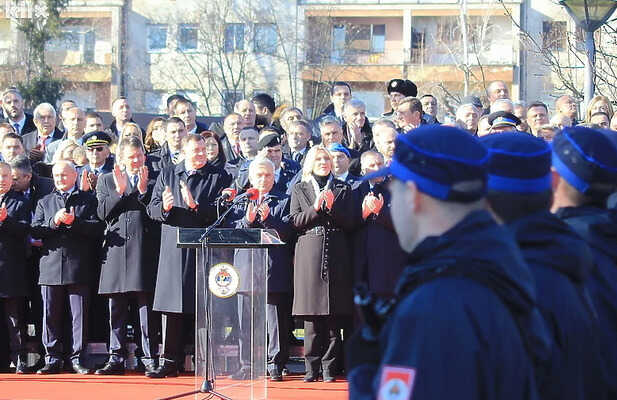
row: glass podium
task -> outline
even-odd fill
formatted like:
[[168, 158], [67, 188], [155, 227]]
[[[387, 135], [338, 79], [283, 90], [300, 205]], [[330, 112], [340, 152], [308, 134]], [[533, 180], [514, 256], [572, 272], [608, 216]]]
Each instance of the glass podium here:
[[204, 237], [206, 229], [198, 228], [179, 228], [178, 233], [178, 247], [197, 248], [196, 279], [196, 296], [195, 369], [197, 398], [203, 398], [203, 393], [211, 393], [223, 399], [230, 398], [235, 400], [267, 398], [267, 338], [266, 315], [268, 247], [284, 244], [275, 230], [259, 229], [213, 229]]

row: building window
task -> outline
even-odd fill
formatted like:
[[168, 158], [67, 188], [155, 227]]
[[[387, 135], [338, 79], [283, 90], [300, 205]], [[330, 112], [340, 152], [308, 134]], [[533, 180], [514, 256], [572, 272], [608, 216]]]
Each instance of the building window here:
[[276, 53], [277, 41], [277, 37], [276, 26], [273, 24], [265, 24], [259, 23], [255, 25], [254, 52], [259, 53], [274, 55]]
[[147, 39], [148, 51], [155, 52], [165, 50], [167, 47], [167, 38], [168, 26], [161, 24], [150, 24], [147, 28]]
[[346, 48], [357, 52], [380, 53], [384, 53], [385, 49], [385, 24], [348, 24], [346, 25], [338, 25], [334, 28], [339, 30], [344, 29], [343, 33], [339, 32], [338, 36], [344, 36]]
[[231, 23], [225, 25], [224, 40], [224, 48], [225, 52], [244, 51], [244, 32], [245, 28], [244, 24], [240, 23]]
[[385, 49], [385, 24], [371, 25], [372, 30], [371, 35], [371, 49], [370, 49], [372, 53], [384, 53]]
[[64, 27], [59, 37], [54, 39], [47, 44], [47, 50], [53, 52], [61, 52], [74, 53], [75, 57], [70, 57], [71, 61], [69, 64], [90, 64], [94, 63], [95, 53], [95, 46], [96, 38], [95, 31], [90, 27], [75, 26], [71, 27]]
[[564, 50], [567, 45], [567, 41], [566, 37], [567, 33], [567, 23], [564, 21], [543, 21], [543, 25], [542, 38], [543, 48], [547, 50]]
[[244, 98], [244, 92], [240, 90], [223, 90], [222, 95], [222, 99], [221, 110], [226, 114], [233, 112], [234, 104]]
[[179, 35], [178, 48], [183, 51], [194, 51], [198, 49], [198, 35], [199, 29], [198, 25], [192, 24], [181, 24], [179, 27]]

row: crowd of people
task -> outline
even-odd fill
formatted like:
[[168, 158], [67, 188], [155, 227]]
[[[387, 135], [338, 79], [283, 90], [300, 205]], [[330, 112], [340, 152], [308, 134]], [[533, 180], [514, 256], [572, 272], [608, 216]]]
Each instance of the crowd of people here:
[[[610, 236], [617, 228], [598, 219], [599, 233], [580, 222], [578, 208], [598, 207], [599, 216], [617, 181], [617, 140], [602, 130], [617, 129], [611, 101], [602, 95], [593, 98], [582, 121], [578, 117], [578, 105], [570, 95], [556, 98], [552, 114], [546, 103], [511, 101], [507, 84], [498, 80], [488, 85], [486, 105], [476, 96], [463, 97], [454, 117], [440, 123], [438, 98], [430, 94], [419, 95], [414, 82], [395, 78], [385, 86], [392, 110], [371, 123], [364, 102], [354, 97], [348, 82], [333, 82], [330, 92], [331, 103], [316, 120], [307, 119], [300, 108], [279, 105], [266, 93], [236, 102], [233, 112], [207, 127], [197, 121], [195, 104], [178, 94], [167, 99], [167, 116], [153, 118], [144, 129], [133, 121], [129, 100], [121, 96], [112, 103], [113, 122], [106, 128], [99, 114], [83, 111], [74, 101], [38, 105], [27, 115], [21, 94], [12, 87], [1, 93], [4, 121], [0, 125], [0, 300], [3, 304], [6, 342], [4, 368], [11, 362], [17, 373], [61, 373], [66, 360], [76, 373], [124, 374], [128, 325], [133, 326], [146, 376], [153, 378], [177, 376], [195, 309], [195, 250], [176, 247], [177, 227], [207, 227], [236, 195], [252, 187], [259, 191], [259, 199], [235, 206], [224, 227], [275, 229], [287, 244], [269, 253], [267, 322], [268, 338], [268, 372], [271, 380], [283, 380], [296, 319], [304, 324], [305, 381], [334, 381], [343, 370], [352, 375], [352, 395], [367, 399], [390, 384], [390, 374], [408, 377], [406, 388], [429, 398], [454, 397], [456, 390], [483, 380], [503, 380], [503, 386], [477, 389], [490, 398], [533, 398], [537, 391], [565, 398], [569, 390], [603, 395], [617, 364], [617, 259], [611, 245], [595, 236]], [[353, 287], [359, 285], [376, 298], [402, 301], [383, 330], [376, 328], [374, 316], [355, 313]], [[86, 366], [86, 343], [98, 332], [108, 332], [109, 359], [94, 371]], [[27, 323], [34, 324], [44, 363], [33, 367], [26, 362]], [[375, 333], [373, 340], [351, 334], [366, 323]], [[250, 367], [241, 361], [233, 379], [248, 379]], [[539, 365], [548, 351], [554, 361], [541, 377]], [[343, 341], [349, 343], [349, 363], [343, 363]], [[421, 239], [441, 235], [446, 238], [417, 246]], [[455, 281], [449, 288], [439, 286], [444, 274]], [[553, 165], [562, 181], [551, 181], [551, 146]], [[514, 241], [494, 221], [507, 225], [514, 233]], [[426, 368], [446, 381], [423, 377]], [[571, 384], [555, 389], [557, 379], [569, 379]], [[418, 288], [440, 287], [417, 297]], [[544, 317], [551, 326], [548, 335], [541, 327]], [[472, 360], [465, 357], [468, 351], [484, 354]], [[449, 354], [445, 359], [436, 354], [440, 346]], [[241, 318], [243, 305], [238, 302], [235, 318]], [[108, 319], [93, 310], [108, 309]], [[64, 329], [65, 313], [72, 328]], [[470, 269], [461, 268], [461, 260], [468, 261]]]

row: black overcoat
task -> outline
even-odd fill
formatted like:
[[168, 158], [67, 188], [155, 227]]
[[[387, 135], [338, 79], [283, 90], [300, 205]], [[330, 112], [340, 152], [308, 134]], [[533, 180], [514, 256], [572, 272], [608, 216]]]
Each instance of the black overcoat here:
[[[160, 253], [153, 309], [159, 311], [177, 313], [194, 313], [195, 303], [195, 249], [178, 248], [176, 244], [178, 227], [206, 227], [214, 222], [217, 216], [216, 199], [224, 188], [228, 187], [231, 182], [231, 177], [223, 170], [207, 164], [189, 179], [184, 162], [164, 169], [158, 176], [148, 208], [148, 213], [152, 219], [162, 222]], [[200, 205], [194, 210], [190, 210], [183, 201], [180, 190], [180, 180], [187, 182], [196, 201]], [[174, 198], [174, 205], [170, 212], [163, 212], [163, 206], [162, 195], [167, 185], [171, 188]]]
[[[65, 201], [60, 192], [55, 191], [43, 197], [38, 203], [32, 226], [32, 236], [43, 240], [41, 252], [39, 284], [46, 285], [91, 284], [97, 278], [96, 274], [100, 260], [100, 246], [104, 225], [96, 216], [97, 200], [93, 193], [74, 190]], [[54, 221], [55, 214], [61, 207], [69, 210], [72, 206], [75, 211], [75, 219], [71, 226], [61, 225], [57, 226]]]
[[158, 264], [158, 250], [160, 246], [160, 224], [150, 219], [147, 213], [147, 208], [155, 181], [151, 180], [148, 185], [148, 190], [144, 195], [140, 194], [137, 188], [128, 183], [125, 191], [121, 196], [117, 192], [112, 173], [102, 175], [97, 184], [98, 217], [106, 223], [106, 229], [104, 239], [102, 265], [99, 287], [99, 294], [123, 293], [139, 291], [153, 292]]
[[317, 213], [313, 207], [316, 196], [311, 182], [303, 181], [296, 184], [292, 190], [290, 212], [291, 220], [298, 234], [294, 259], [294, 292], [293, 315], [348, 315], [352, 313], [352, 286], [353, 278], [347, 234], [354, 228], [353, 197], [349, 184], [334, 179], [330, 187], [334, 193], [335, 199], [332, 210], [328, 212], [321, 210]]
[[21, 193], [12, 190], [1, 196], [0, 205], [7, 207], [7, 218], [2, 222], [0, 222], [0, 298], [4, 298], [25, 296], [29, 294], [28, 271], [26, 267], [26, 241], [30, 226], [31, 213], [26, 200]]

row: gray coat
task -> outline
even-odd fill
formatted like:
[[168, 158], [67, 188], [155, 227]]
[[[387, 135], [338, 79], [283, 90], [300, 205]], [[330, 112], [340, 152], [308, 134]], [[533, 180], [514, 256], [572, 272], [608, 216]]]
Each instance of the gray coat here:
[[106, 222], [106, 228], [103, 249], [102, 267], [99, 286], [99, 294], [123, 293], [139, 291], [153, 292], [158, 264], [158, 249], [160, 245], [160, 224], [150, 219], [146, 209], [150, 199], [154, 182], [149, 183], [147, 192], [143, 195], [129, 183], [124, 193], [120, 196], [116, 191], [112, 172], [104, 175], [98, 180], [96, 193], [98, 201], [97, 213], [100, 219]]
[[7, 209], [8, 213], [7, 218], [2, 222], [0, 222], [0, 298], [18, 297], [28, 295], [28, 289], [30, 285], [27, 278], [26, 259], [26, 241], [29, 230], [29, 225], [31, 214], [30, 210], [27, 205], [26, 199], [19, 193], [11, 190], [4, 195], [0, 201], [0, 206], [4, 205]]
[[298, 233], [294, 261], [294, 292], [293, 315], [348, 315], [352, 313], [352, 289], [353, 275], [350, 260], [350, 253], [347, 235], [354, 228], [353, 198], [350, 185], [334, 179], [331, 188], [336, 198], [331, 212], [322, 211], [316, 212], [313, 206], [316, 197], [311, 182], [300, 182], [295, 185], [292, 191], [290, 211], [290, 218]]
[[[152, 198], [148, 206], [148, 213], [152, 219], [162, 222], [160, 253], [153, 309], [159, 311], [177, 313], [194, 313], [195, 305], [195, 257], [196, 253], [195, 249], [177, 248], [177, 232], [179, 227], [207, 227], [216, 220], [217, 214], [215, 202], [222, 190], [230, 185], [231, 177], [223, 170], [206, 163], [193, 177], [188, 177], [184, 162], [163, 169], [159, 175], [153, 191]], [[186, 181], [198, 205], [196, 210], [190, 210], [183, 201], [180, 190], [180, 180]], [[174, 207], [167, 213], [162, 210], [162, 194], [166, 186], [170, 187], [174, 196]]]

